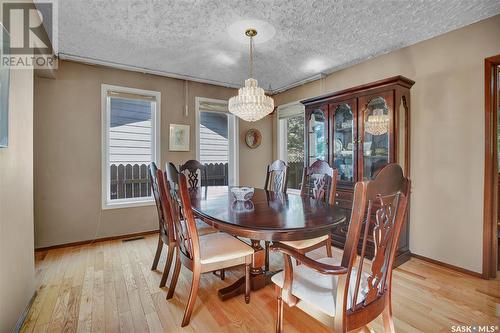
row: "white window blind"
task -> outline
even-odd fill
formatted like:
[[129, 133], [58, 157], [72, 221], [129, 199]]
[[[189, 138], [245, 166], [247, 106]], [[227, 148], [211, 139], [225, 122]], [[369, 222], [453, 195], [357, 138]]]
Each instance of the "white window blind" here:
[[283, 119], [295, 116], [304, 115], [305, 112], [305, 108], [303, 104], [299, 102], [296, 102], [288, 104], [278, 106], [277, 111], [278, 115], [278, 119]]

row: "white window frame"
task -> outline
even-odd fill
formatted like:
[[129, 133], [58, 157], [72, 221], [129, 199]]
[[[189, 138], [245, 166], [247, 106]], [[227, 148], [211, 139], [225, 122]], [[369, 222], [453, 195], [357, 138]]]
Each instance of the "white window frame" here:
[[114, 199], [110, 200], [110, 183], [109, 160], [109, 134], [108, 130], [110, 123], [110, 98], [108, 98], [108, 92], [113, 91], [113, 92], [126, 93], [154, 97], [156, 102], [152, 112], [152, 128], [154, 132], [152, 135], [151, 151], [153, 155], [152, 160], [159, 165], [161, 158], [161, 151], [160, 147], [161, 141], [161, 92], [154, 91], [125, 87], [105, 84], [101, 84], [101, 122], [102, 126], [101, 141], [101, 179], [102, 187], [101, 191], [102, 203], [102, 209], [112, 209], [134, 207], [154, 205], [155, 203], [153, 196], [137, 198]]
[[226, 110], [201, 110], [200, 106], [202, 102], [206, 102], [215, 103], [223, 105], [227, 108], [228, 104], [228, 100], [223, 100], [200, 97], [195, 97], [195, 131], [196, 153], [196, 159], [200, 161], [200, 115], [201, 111], [206, 112], [211, 112], [226, 113], [228, 117], [228, 131], [229, 165], [228, 169], [229, 174], [228, 183], [231, 186], [238, 186], [239, 184], [239, 122], [237, 118]]
[[[276, 150], [278, 158], [288, 164], [287, 155], [287, 124], [288, 118], [294, 117], [300, 115], [296, 112], [297, 108], [301, 108], [303, 112], [304, 122], [305, 127], [305, 106], [298, 101], [293, 102], [278, 106], [277, 111], [277, 131]], [[300, 194], [300, 189], [287, 188], [287, 193], [294, 194]], [[304, 153], [305, 151], [305, 137], [304, 139]], [[290, 115], [286, 115], [287, 113], [291, 113]], [[295, 110], [291, 112], [291, 110]]]

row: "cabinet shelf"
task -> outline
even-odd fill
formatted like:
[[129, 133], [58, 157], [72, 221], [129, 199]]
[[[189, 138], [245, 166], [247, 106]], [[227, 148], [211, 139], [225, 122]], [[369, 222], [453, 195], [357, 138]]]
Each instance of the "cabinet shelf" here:
[[363, 155], [364, 158], [383, 158], [387, 159], [388, 157], [388, 155]]
[[353, 128], [351, 127], [347, 127], [349, 128], [335, 128], [334, 131], [337, 132], [352, 132]]

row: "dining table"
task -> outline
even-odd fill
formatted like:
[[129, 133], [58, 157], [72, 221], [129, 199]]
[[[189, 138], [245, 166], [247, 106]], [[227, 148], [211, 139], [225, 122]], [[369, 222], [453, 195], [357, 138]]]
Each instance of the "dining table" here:
[[[329, 234], [331, 230], [346, 221], [347, 212], [339, 207], [331, 206], [321, 200], [316, 200], [310, 197], [304, 197], [297, 194], [290, 194], [255, 188], [252, 198], [246, 201], [236, 201], [229, 186], [204, 186], [190, 190], [190, 199], [193, 211], [196, 217], [219, 230], [240, 238], [248, 238], [254, 251], [251, 269], [251, 290], [259, 290], [269, 283], [273, 272], [265, 269], [266, 255], [260, 241], [277, 242], [309, 239]], [[244, 277], [242, 277], [231, 285], [218, 291], [219, 298], [225, 300], [243, 293], [245, 288]]]

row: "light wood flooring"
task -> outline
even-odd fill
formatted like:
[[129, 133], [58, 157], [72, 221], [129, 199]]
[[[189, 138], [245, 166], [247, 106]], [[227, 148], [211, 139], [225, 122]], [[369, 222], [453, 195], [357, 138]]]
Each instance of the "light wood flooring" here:
[[[21, 332], [247, 332], [274, 332], [275, 302], [274, 289], [270, 286], [251, 294], [251, 304], [245, 304], [243, 296], [223, 302], [218, 299], [216, 290], [231, 283], [243, 274], [243, 269], [232, 269], [227, 271], [225, 281], [210, 273], [202, 276], [199, 294], [190, 325], [182, 329], [180, 325], [190, 286], [191, 272], [183, 267], [173, 300], [165, 300], [167, 288], [158, 289], [161, 271], [150, 271], [158, 236], [152, 235], [140, 240], [125, 242], [118, 240], [95, 243], [91, 245], [69, 247], [36, 253], [36, 263], [37, 295]], [[500, 280], [482, 280], [416, 259], [412, 259], [395, 270], [393, 286], [393, 307], [397, 332], [451, 332], [451, 325], [500, 325]], [[285, 307], [285, 332], [311, 332], [318, 333], [331, 331], [298, 309]], [[271, 254], [271, 270], [281, 268], [281, 255]], [[380, 317], [369, 326], [374, 332], [383, 332], [382, 322]], [[158, 268], [163, 268], [166, 253], [165, 249]], [[312, 257], [323, 256], [323, 249], [312, 253]], [[339, 256], [341, 251], [335, 250], [334, 255]]]

